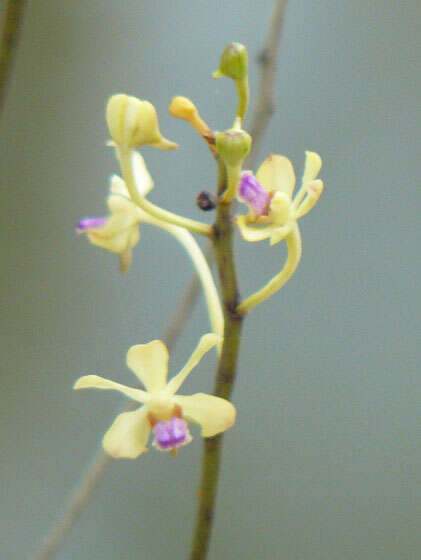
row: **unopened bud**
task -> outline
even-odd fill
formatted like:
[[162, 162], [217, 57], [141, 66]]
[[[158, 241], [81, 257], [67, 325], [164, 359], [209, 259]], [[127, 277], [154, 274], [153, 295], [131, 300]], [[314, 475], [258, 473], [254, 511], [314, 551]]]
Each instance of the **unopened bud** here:
[[212, 152], [215, 152], [212, 140], [213, 133], [209, 128], [205, 121], [201, 118], [195, 104], [188, 98], [182, 96], [173, 97], [169, 107], [169, 112], [173, 117], [185, 120], [204, 138]]
[[110, 134], [116, 145], [128, 149], [133, 149], [143, 145], [150, 145], [161, 149], [168, 150], [176, 149], [178, 145], [164, 138], [159, 131], [158, 119], [156, 111], [154, 107], [150, 102], [140, 100], [135, 97], [122, 94], [118, 94], [111, 97], [108, 102], [106, 110], [106, 118]]
[[178, 96], [173, 98], [170, 104], [169, 109], [170, 113], [173, 117], [183, 119], [189, 121], [195, 118], [198, 113], [197, 109], [193, 102], [189, 99], [182, 96]]
[[243, 162], [245, 158], [251, 149], [252, 139], [248, 133], [241, 129], [237, 129], [233, 128], [223, 132], [216, 133], [216, 150], [219, 155], [225, 164], [227, 173], [227, 187], [221, 199], [224, 203], [229, 203], [236, 197], [240, 178], [240, 174]]
[[197, 195], [196, 201], [197, 205], [201, 210], [205, 211], [209, 211], [215, 209], [217, 201], [216, 195], [210, 191], [204, 190]]
[[244, 80], [247, 76], [248, 56], [246, 47], [240, 43], [233, 42], [226, 47], [221, 56], [219, 68], [213, 75], [213, 77], [217, 78], [225, 76], [235, 80]]
[[250, 151], [252, 142], [251, 136], [244, 130], [230, 129], [226, 131], [216, 133], [216, 150], [227, 166], [233, 167], [241, 164]]

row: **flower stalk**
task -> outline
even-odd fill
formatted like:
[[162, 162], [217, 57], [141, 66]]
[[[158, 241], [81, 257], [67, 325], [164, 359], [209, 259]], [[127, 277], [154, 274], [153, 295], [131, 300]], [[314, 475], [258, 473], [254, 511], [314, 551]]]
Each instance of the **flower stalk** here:
[[[224, 320], [224, 339], [216, 376], [213, 395], [229, 400], [231, 396], [234, 383], [241, 336], [243, 317], [235, 311], [239, 298], [239, 289], [233, 250], [233, 230], [231, 212], [231, 205], [220, 200], [217, 207], [217, 217], [214, 226], [214, 234], [213, 241], [215, 258], [220, 282], [223, 306]], [[215, 507], [223, 440], [223, 436], [219, 435], [204, 441], [204, 448], [202, 464], [202, 475], [200, 489], [200, 500], [192, 546], [190, 560], [203, 560], [206, 556], [210, 540]], [[227, 176], [224, 164], [219, 160], [218, 169], [218, 194], [223, 193], [226, 189]]]
[[224, 335], [224, 319], [219, 296], [209, 266], [203, 253], [193, 236], [186, 229], [175, 226], [150, 217], [149, 223], [166, 231], [175, 237], [183, 246], [190, 258], [200, 280], [205, 297], [210, 321], [213, 332], [220, 338], [217, 347], [220, 355], [222, 346], [221, 340]]
[[209, 318], [213, 332], [220, 338], [217, 346], [219, 355], [222, 347], [221, 341], [224, 335], [224, 319], [220, 299], [208, 264], [201, 249], [192, 235], [184, 229], [173, 226], [164, 222], [154, 224], [172, 234], [183, 246], [191, 259], [201, 283], [204, 293], [209, 314]]
[[267, 284], [240, 303], [237, 309], [238, 313], [244, 314], [267, 299], [281, 289], [284, 285], [291, 277], [295, 271], [300, 261], [302, 250], [301, 235], [297, 224], [294, 224], [290, 233], [285, 237], [288, 253], [287, 261], [281, 271], [270, 280]]

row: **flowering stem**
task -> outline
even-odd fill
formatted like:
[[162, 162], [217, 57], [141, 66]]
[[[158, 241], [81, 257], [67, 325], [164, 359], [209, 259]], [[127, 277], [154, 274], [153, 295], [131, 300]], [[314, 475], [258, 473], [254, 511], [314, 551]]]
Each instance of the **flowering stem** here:
[[[225, 326], [223, 346], [218, 366], [214, 389], [214, 395], [230, 400], [235, 378], [237, 359], [240, 345], [242, 322], [243, 317], [235, 312], [239, 297], [238, 284], [234, 261], [233, 246], [233, 231], [230, 205], [220, 200], [218, 206], [213, 241], [216, 261], [221, 288]], [[200, 500], [190, 560], [205, 560], [210, 539], [216, 499], [218, 479], [222, 448], [223, 435], [218, 436], [204, 440], [204, 451], [202, 465], [202, 475], [200, 491]], [[219, 160], [218, 194], [224, 193], [226, 187], [226, 174], [224, 164]]]
[[278, 291], [289, 279], [295, 271], [299, 263], [302, 252], [302, 246], [300, 232], [296, 222], [291, 231], [285, 238], [287, 243], [288, 255], [287, 261], [281, 271], [276, 275], [262, 288], [240, 303], [237, 309], [238, 313], [243, 314], [264, 301]]
[[134, 179], [131, 158], [132, 151], [128, 149], [123, 149], [118, 145], [117, 151], [121, 166], [122, 174], [132, 200], [136, 205], [140, 207], [143, 211], [157, 219], [171, 224], [185, 228], [191, 231], [208, 237], [212, 235], [212, 227], [204, 223], [186, 218], [165, 210], [153, 204], [139, 194]]

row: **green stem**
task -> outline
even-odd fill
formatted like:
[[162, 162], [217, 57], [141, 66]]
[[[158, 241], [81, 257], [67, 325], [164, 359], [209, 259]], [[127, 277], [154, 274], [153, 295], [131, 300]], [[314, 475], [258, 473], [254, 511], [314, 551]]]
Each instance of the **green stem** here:
[[[224, 340], [215, 382], [214, 395], [230, 400], [235, 379], [236, 367], [241, 337], [242, 316], [234, 313], [239, 299], [238, 283], [235, 267], [233, 249], [233, 231], [230, 204], [219, 201], [213, 239], [216, 262], [220, 281], [223, 304], [224, 320]], [[218, 436], [204, 440], [204, 447], [200, 493], [200, 501], [190, 560], [205, 560], [210, 540], [215, 508], [223, 439], [222, 434]], [[219, 161], [218, 194], [224, 192], [226, 188], [226, 174], [224, 164]]]
[[237, 119], [240, 119], [239, 125], [241, 127], [244, 120], [248, 108], [249, 100], [249, 86], [248, 77], [243, 78], [245, 79], [235, 81], [237, 92], [238, 99], [237, 116], [234, 122], [234, 127], [235, 129]]

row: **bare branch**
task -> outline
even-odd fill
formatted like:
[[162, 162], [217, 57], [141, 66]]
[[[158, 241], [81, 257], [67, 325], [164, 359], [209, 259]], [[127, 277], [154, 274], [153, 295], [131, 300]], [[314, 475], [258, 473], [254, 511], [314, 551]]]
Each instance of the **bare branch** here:
[[3, 108], [7, 89], [11, 74], [14, 59], [18, 43], [19, 34], [22, 23], [26, 0], [8, 0], [5, 11], [5, 18], [3, 24], [2, 33], [0, 41], [0, 115]]
[[252, 137], [253, 143], [251, 151], [247, 159], [246, 167], [250, 168], [254, 168], [255, 160], [268, 124], [271, 117], [274, 111], [274, 95], [275, 81], [281, 34], [286, 4], [286, 0], [275, 0], [272, 13], [269, 23], [266, 45], [260, 54], [258, 60], [261, 67], [261, 74], [251, 121], [248, 131]]

